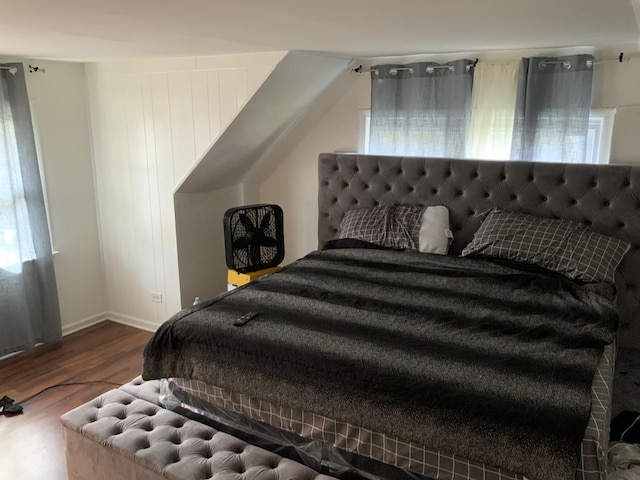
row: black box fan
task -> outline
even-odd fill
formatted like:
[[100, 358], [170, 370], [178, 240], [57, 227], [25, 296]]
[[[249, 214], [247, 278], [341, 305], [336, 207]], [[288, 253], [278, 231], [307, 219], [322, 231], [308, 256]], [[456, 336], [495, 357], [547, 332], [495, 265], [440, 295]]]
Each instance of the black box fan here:
[[239, 272], [249, 272], [277, 266], [282, 262], [284, 255], [283, 212], [279, 205], [270, 204], [258, 204], [228, 209], [224, 216], [224, 230], [226, 261], [228, 267]]

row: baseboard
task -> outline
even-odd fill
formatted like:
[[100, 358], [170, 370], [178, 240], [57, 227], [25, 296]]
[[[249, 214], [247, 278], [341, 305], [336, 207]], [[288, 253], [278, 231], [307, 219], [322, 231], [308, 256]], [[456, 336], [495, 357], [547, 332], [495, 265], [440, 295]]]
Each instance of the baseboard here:
[[108, 319], [107, 313], [101, 313], [69, 324], [62, 327], [62, 335], [65, 336], [88, 327], [92, 326]]
[[111, 320], [118, 323], [129, 326], [148, 331], [155, 332], [160, 325], [156, 323], [130, 316], [113, 312], [106, 312], [104, 315], [106, 320]]

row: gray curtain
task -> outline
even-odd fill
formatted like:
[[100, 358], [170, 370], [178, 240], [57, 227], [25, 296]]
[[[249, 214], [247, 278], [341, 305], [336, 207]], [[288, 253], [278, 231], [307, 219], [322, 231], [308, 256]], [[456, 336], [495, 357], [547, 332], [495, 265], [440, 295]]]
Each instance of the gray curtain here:
[[0, 332], [0, 356], [29, 348], [39, 343], [54, 341], [61, 339], [61, 324], [51, 244], [36, 151], [28, 97], [22, 64], [4, 64], [5, 68], [12, 65], [18, 69], [14, 76], [5, 69], [0, 69]]
[[464, 157], [467, 131], [469, 125], [473, 76], [473, 61], [464, 59], [444, 64], [423, 62], [406, 65], [380, 65], [372, 67], [371, 77], [372, 81], [371, 115], [369, 152], [375, 154], [444, 157]]
[[585, 161], [589, 116], [591, 105], [592, 83], [593, 71], [592, 67], [593, 55], [575, 55], [564, 57], [546, 57], [524, 58], [520, 70], [512, 146], [511, 159], [558, 162], [581, 163]]

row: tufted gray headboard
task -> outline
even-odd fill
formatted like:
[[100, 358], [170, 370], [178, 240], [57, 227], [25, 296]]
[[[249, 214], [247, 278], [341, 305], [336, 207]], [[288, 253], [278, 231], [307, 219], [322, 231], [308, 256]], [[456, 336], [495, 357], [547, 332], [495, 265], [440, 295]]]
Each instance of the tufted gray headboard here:
[[545, 217], [563, 218], [585, 223], [598, 232], [629, 241], [633, 246], [625, 257], [616, 277], [622, 329], [618, 339], [620, 345], [637, 346], [640, 342], [640, 240], [640, 166], [563, 164], [514, 161], [477, 161], [454, 159], [397, 157], [331, 154], [321, 154], [319, 158], [319, 203], [318, 238], [320, 247], [335, 236], [345, 211], [353, 208], [400, 203], [410, 204], [445, 205], [450, 209], [450, 222], [454, 237], [450, 253], [459, 254], [481, 224], [480, 214], [493, 207]]

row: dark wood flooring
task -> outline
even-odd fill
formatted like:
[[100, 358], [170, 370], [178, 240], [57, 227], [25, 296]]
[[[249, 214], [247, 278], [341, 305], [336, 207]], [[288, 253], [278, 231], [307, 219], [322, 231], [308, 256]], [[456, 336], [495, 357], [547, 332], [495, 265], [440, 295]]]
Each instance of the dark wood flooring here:
[[[31, 350], [0, 361], [0, 397], [7, 395], [19, 402], [49, 386], [64, 383], [98, 380], [110, 382], [120, 385], [139, 375], [141, 368], [142, 350], [151, 333], [109, 321], [106, 321], [64, 337], [61, 343], [40, 346]], [[23, 403], [24, 414], [10, 417], [0, 415], [0, 480], [66, 480], [67, 476], [64, 461], [64, 453], [59, 416], [116, 386], [105, 383], [55, 387], [48, 390]]]

